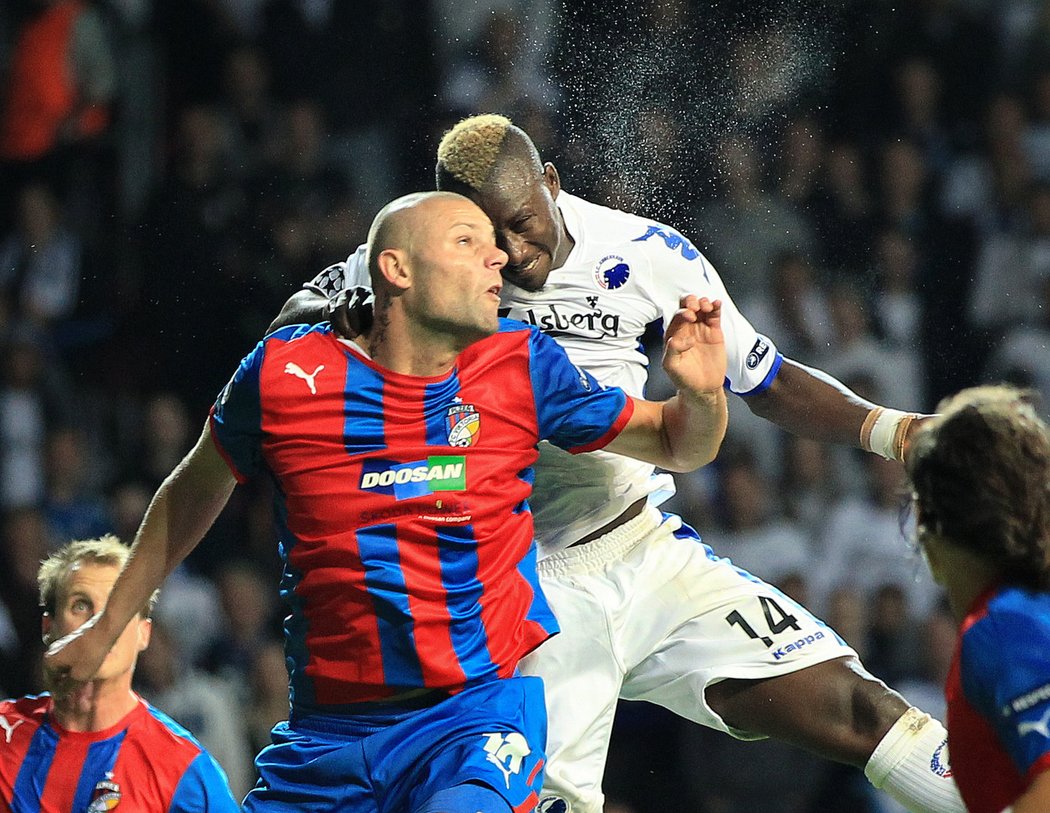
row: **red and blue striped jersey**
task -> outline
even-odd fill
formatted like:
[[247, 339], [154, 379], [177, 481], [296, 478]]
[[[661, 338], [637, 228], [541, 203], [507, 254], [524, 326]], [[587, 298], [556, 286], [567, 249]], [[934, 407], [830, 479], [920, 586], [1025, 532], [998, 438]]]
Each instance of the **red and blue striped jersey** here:
[[977, 600], [961, 626], [957, 650], [946, 683], [948, 746], [953, 773], [968, 810], [978, 813], [998, 813], [1016, 800], [1040, 772], [1050, 769], [1050, 595], [1011, 587], [987, 592]]
[[436, 688], [454, 692], [478, 682], [512, 676], [520, 659], [558, 629], [538, 585], [529, 499], [538, 442], [545, 438], [570, 451], [587, 451], [606, 445], [628, 422], [633, 404], [619, 389], [607, 389], [571, 363], [558, 345], [532, 328], [502, 319], [500, 332], [464, 350], [450, 374], [430, 378], [402, 375], [379, 367], [349, 343], [336, 338], [328, 325], [288, 327], [268, 336], [243, 362], [212, 410], [212, 434], [239, 481], [265, 469], [276, 481], [276, 519], [284, 568], [281, 591], [291, 608], [285, 625], [293, 710], [337, 711], [339, 706], [384, 698], [415, 688]]
[[239, 810], [220, 766], [185, 729], [144, 701], [114, 726], [98, 732], [67, 732], [51, 719], [51, 697], [45, 694], [0, 702], [0, 800], [10, 813], [101, 813], [112, 810], [146, 813], [232, 813]]

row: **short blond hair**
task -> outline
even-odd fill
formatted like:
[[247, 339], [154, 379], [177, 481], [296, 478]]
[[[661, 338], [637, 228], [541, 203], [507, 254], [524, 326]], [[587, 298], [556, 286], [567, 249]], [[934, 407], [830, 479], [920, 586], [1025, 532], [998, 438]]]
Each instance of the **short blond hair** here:
[[[83, 562], [104, 565], [111, 565], [123, 568], [129, 558], [130, 548], [114, 535], [108, 534], [95, 539], [74, 540], [61, 547], [50, 555], [42, 562], [37, 575], [40, 603], [43, 610], [53, 617], [56, 613], [59, 589], [64, 587], [74, 566]], [[143, 618], [150, 617], [159, 596], [159, 589], [152, 594], [147, 604], [140, 613]]]
[[480, 190], [488, 179], [501, 153], [505, 139], [512, 126], [511, 120], [504, 116], [495, 114], [484, 114], [463, 119], [444, 135], [438, 147], [438, 169], [445, 172], [454, 179], [474, 190]]

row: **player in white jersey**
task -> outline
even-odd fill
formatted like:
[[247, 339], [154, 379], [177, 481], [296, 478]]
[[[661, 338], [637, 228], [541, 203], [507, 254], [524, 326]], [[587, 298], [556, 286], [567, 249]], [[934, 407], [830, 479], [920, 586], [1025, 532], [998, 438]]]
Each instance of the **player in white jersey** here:
[[[605, 453], [570, 456], [542, 443], [531, 507], [535, 518], [543, 588], [563, 630], [523, 661], [522, 670], [545, 677], [549, 722], [548, 765], [541, 810], [598, 813], [602, 808], [601, 782], [618, 698], [654, 701], [684, 717], [743, 739], [776, 737], [836, 761], [862, 767], [870, 780], [917, 813], [964, 811], [948, 767], [944, 728], [865, 671], [856, 654], [829, 627], [779, 591], [713, 554], [690, 527], [655, 507], [674, 490], [671, 478], [644, 465]], [[668, 226], [588, 202], [562, 191], [555, 167], [542, 163], [529, 137], [501, 116], [478, 116], [460, 123], [444, 137], [438, 152], [437, 186], [472, 197], [487, 212], [510, 259], [504, 270], [503, 304], [510, 316], [538, 326], [564, 346], [570, 358], [602, 381], [641, 397], [648, 370], [638, 341], [648, 324], [659, 318], [666, 327], [683, 292], [720, 299], [729, 366], [726, 385], [758, 414], [795, 433], [822, 440], [856, 445], [901, 460], [914, 416], [868, 403], [828, 376], [787, 359], [738, 312], [714, 268], [690, 242]], [[316, 297], [368, 282], [364, 251], [360, 249], [345, 262], [326, 269], [287, 305], [280, 320], [294, 319], [296, 307], [316, 308]]]

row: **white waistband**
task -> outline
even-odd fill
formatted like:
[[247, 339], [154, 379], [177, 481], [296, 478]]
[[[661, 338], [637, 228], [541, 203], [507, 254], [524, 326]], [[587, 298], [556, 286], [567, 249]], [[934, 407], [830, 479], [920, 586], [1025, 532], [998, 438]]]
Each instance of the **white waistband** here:
[[579, 545], [567, 547], [540, 560], [538, 564], [538, 573], [551, 575], [590, 570], [600, 569], [610, 562], [619, 560], [623, 555], [661, 525], [663, 516], [659, 509], [648, 504], [640, 514], [592, 541]]

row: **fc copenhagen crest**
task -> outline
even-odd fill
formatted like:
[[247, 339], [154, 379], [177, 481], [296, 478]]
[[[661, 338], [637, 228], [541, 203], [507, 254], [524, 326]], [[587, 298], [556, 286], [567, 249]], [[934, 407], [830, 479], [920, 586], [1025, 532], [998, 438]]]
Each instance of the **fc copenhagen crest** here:
[[476, 444], [480, 431], [480, 415], [474, 406], [469, 404], [456, 404], [448, 407], [446, 421], [448, 440], [449, 445], [455, 447], [468, 447]]
[[630, 275], [630, 267], [623, 257], [616, 255], [608, 255], [601, 259], [595, 269], [595, 281], [602, 290], [615, 290], [626, 284]]

